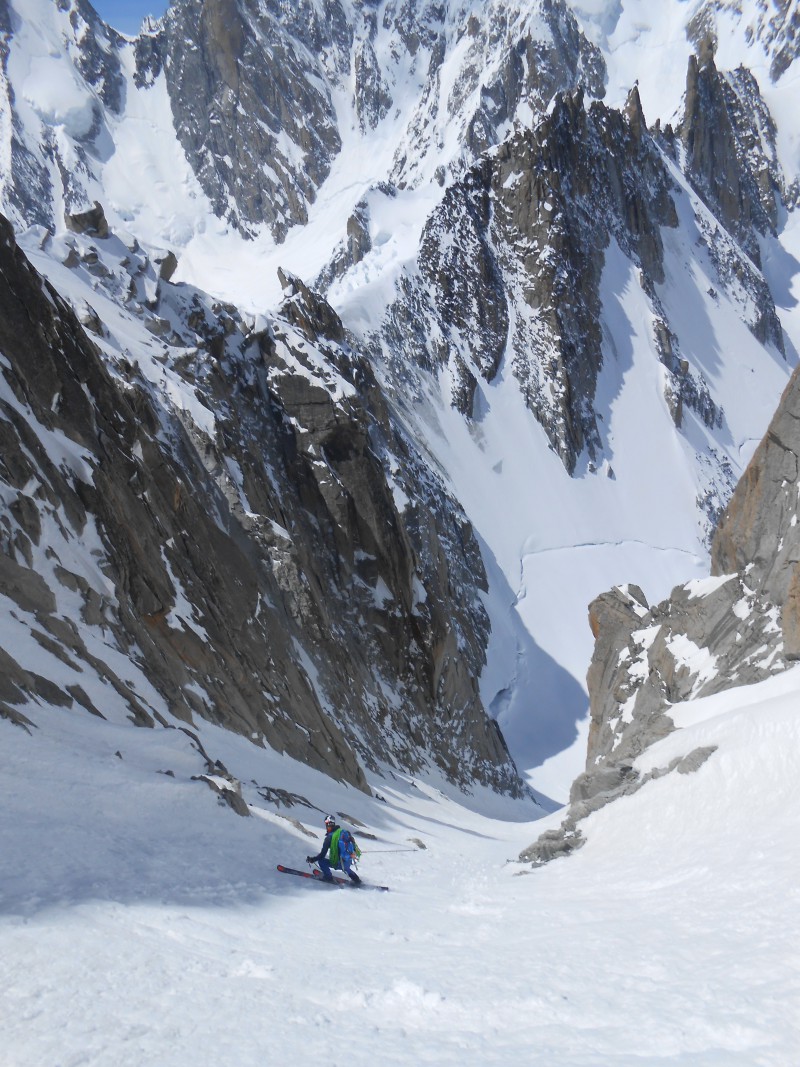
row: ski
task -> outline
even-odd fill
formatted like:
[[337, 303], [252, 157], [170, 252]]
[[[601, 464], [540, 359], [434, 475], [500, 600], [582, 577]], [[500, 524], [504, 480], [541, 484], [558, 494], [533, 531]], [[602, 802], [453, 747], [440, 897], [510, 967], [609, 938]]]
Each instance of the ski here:
[[[335, 883], [356, 888], [361, 888], [382, 891], [388, 891], [390, 887], [366, 883], [362, 881], [358, 883], [353, 883], [351, 879], [333, 875], [333, 880]], [[313, 871], [313, 876], [319, 880], [324, 881], [321, 871], [317, 867]]]
[[[315, 870], [313, 874], [310, 872], [286, 867], [280, 864], [276, 866], [279, 872], [297, 876], [317, 882], [323, 880], [319, 877], [319, 873]], [[327, 885], [332, 883], [323, 883]]]
[[[352, 884], [351, 880], [333, 875], [331, 880], [335, 883], [342, 885]], [[311, 875], [319, 880], [325, 881], [321, 871], [317, 868], [314, 868]]]
[[308, 879], [317, 883], [330, 885], [331, 884], [381, 891], [389, 891], [389, 887], [365, 883], [363, 881], [357, 884], [348, 879], [334, 876], [332, 883], [324, 880], [321, 873], [318, 869], [314, 869], [313, 873], [286, 867], [280, 864], [276, 866], [279, 872], [293, 875]]

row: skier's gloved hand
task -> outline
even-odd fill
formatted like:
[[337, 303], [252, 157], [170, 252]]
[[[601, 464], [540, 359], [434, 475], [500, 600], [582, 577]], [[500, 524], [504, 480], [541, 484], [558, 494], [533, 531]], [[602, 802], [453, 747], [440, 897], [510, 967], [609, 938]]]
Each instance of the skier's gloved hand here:
[[306, 858], [306, 862], [311, 863], [315, 862], [316, 861], [316, 857], [312, 856], [307, 856]]

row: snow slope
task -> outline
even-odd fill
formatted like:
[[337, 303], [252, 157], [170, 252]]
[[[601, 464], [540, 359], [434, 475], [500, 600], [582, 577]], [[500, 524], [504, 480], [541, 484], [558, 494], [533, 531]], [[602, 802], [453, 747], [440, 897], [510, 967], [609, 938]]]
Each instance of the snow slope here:
[[[697, 701], [675, 711], [681, 728], [647, 753], [643, 771], [704, 744], [719, 747], [696, 774], [664, 776], [591, 817], [587, 845], [570, 858], [530, 872], [509, 861], [541, 829], [523, 805], [469, 811], [432, 787], [399, 779], [377, 782], [380, 801], [338, 787], [307, 769], [204, 725], [201, 740], [246, 779], [305, 796], [319, 810], [279, 808], [245, 785], [256, 818], [240, 819], [190, 776], [201, 771], [199, 755], [180, 731], [149, 731], [59, 710], [32, 736], [0, 720], [0, 979], [4, 1066], [201, 1067], [222, 1061], [244, 1067], [298, 1060], [353, 1067], [419, 1063], [482, 1065], [521, 1062], [553, 1067], [690, 1064], [694, 1067], [794, 1067], [800, 1035], [800, 944], [796, 920], [800, 855], [796, 826], [800, 764], [800, 668], [764, 684]], [[392, 885], [388, 895], [319, 886], [276, 873], [277, 862], [304, 867], [303, 856], [317, 850], [323, 813], [331, 808], [363, 822], [361, 876]]]

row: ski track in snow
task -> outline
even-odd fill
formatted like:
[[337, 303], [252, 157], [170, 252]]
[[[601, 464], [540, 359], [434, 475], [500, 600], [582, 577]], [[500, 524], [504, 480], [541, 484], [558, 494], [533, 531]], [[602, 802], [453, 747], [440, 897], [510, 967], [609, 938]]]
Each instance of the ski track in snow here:
[[[390, 777], [375, 783], [384, 803], [328, 782], [318, 773], [203, 725], [203, 743], [243, 775], [304, 794], [322, 810], [290, 809], [314, 836], [304, 836], [250, 792], [261, 818], [239, 819], [197, 781], [200, 758], [179, 731], [149, 731], [64, 712], [41, 713], [33, 736], [0, 720], [0, 786], [4, 815], [0, 830], [0, 1014], [4, 1067], [185, 1067], [226, 1062], [249, 1067], [300, 1058], [341, 1067], [381, 1064], [540, 1064], [544, 1067], [657, 1065], [794, 1067], [800, 1034], [800, 939], [796, 922], [800, 847], [795, 830], [800, 774], [800, 669], [767, 682], [684, 705], [677, 716], [682, 727], [639, 760], [643, 771], [704, 744], [720, 747], [696, 774], [667, 776], [590, 817], [587, 845], [572, 857], [534, 871], [507, 862], [560, 815], [531, 824], [528, 808], [477, 796], [473, 810], [495, 804], [495, 817], [470, 810], [431, 786]], [[302, 867], [304, 855], [318, 849], [323, 811], [334, 808], [366, 823], [377, 841], [362, 835], [362, 878], [391, 885], [390, 894], [373, 894], [306, 883], [277, 873], [278, 861]]]

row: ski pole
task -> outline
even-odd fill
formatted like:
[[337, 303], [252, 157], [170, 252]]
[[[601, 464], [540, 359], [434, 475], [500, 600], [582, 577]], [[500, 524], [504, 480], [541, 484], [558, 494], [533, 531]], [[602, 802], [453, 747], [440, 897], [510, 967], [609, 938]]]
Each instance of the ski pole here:
[[363, 849], [360, 851], [364, 854], [385, 854], [394, 853], [417, 852], [421, 850], [417, 848], [402, 848], [404, 849], [381, 850]]

